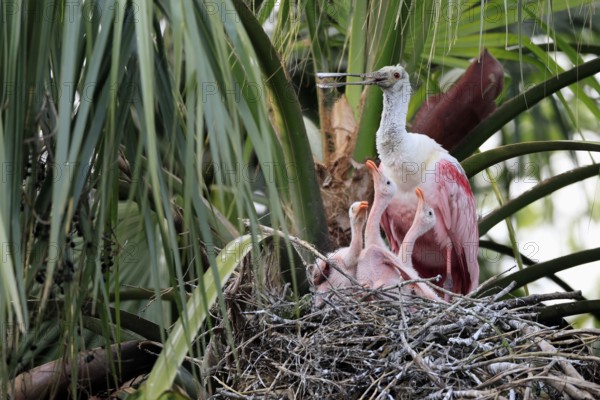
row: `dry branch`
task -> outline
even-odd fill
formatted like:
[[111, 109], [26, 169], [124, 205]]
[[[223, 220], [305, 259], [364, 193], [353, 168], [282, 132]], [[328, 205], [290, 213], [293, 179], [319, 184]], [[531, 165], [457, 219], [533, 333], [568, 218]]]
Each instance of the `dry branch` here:
[[282, 293], [257, 295], [249, 283], [245, 289], [227, 294], [229, 304], [236, 303], [243, 312], [234, 329], [236, 349], [241, 365], [237, 370], [231, 349], [221, 346], [220, 361], [206, 381], [211, 382], [214, 398], [312, 398], [329, 399], [412, 398], [445, 399], [470, 398], [486, 399], [563, 398], [567, 396], [576, 399], [600, 398], [600, 359], [591, 352], [591, 344], [598, 339], [598, 330], [555, 329], [537, 321], [538, 311], [544, 307], [541, 301], [578, 299], [581, 293], [555, 293], [501, 301], [496, 297], [477, 299], [461, 295], [449, 303], [413, 297], [392, 299], [380, 291], [368, 291], [356, 288], [354, 293], [342, 292], [331, 295], [327, 307], [320, 309], [310, 308], [307, 299], [299, 303], [306, 305], [300, 309]]

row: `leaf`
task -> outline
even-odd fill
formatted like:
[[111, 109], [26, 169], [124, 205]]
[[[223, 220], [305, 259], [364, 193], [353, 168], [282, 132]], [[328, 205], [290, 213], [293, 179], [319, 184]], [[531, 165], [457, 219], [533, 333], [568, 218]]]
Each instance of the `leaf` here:
[[[74, 13], [72, 20], [63, 24], [61, 55], [60, 82], [69, 83], [75, 82], [80, 60], [78, 40], [82, 23], [81, 13]], [[56, 139], [56, 150], [54, 162], [59, 166], [69, 166], [74, 160], [68, 159], [71, 137], [72, 113], [75, 96], [75, 90], [66, 90], [60, 97], [58, 107], [59, 112]], [[68, 211], [72, 175], [55, 183], [52, 192], [52, 205], [57, 212], [51, 214], [50, 242], [61, 247], [65, 241], [65, 235], [63, 227], [63, 220], [72, 218]], [[44, 285], [40, 314], [44, 309], [50, 294], [57, 260], [54, 256], [48, 260], [46, 272], [48, 278]]]
[[591, 313], [597, 316], [600, 315], [600, 300], [578, 300], [580, 301], [549, 305], [542, 308], [539, 312], [539, 318], [542, 320], [556, 320], [570, 316], [587, 313]]
[[539, 152], [553, 151], [557, 151], [561, 150], [568, 151], [580, 150], [581, 151], [600, 152], [600, 142], [577, 141], [567, 140], [557, 140], [555, 141], [541, 141], [518, 143], [501, 146], [495, 148], [487, 151], [475, 154], [462, 161], [461, 164], [465, 170], [467, 176], [470, 178], [483, 170], [501, 162], [517, 156], [532, 154]]
[[329, 239], [327, 233], [326, 220], [319, 191], [314, 189], [318, 187], [312, 156], [306, 156], [311, 154], [299, 103], [277, 53], [262, 28], [241, 0], [234, 0], [233, 3], [242, 22], [252, 42], [258, 57], [258, 61], [265, 76], [269, 77], [268, 84], [274, 96], [274, 102], [278, 111], [277, 116], [285, 159], [285, 167], [294, 169], [294, 179], [288, 178], [288, 183], [292, 191], [292, 206], [299, 232], [310, 242], [318, 244], [323, 251], [329, 250]]
[[[28, 320], [23, 308], [20, 293], [17, 289], [16, 278], [14, 274], [15, 269], [14, 269], [12, 261], [10, 241], [6, 232], [4, 218], [1, 211], [0, 214], [0, 241], [3, 245], [3, 252], [9, 249], [9, 254], [3, 255], [3, 266], [0, 270], [1, 283], [2, 289], [2, 301], [0, 302], [0, 306], [5, 310], [12, 308], [16, 314], [19, 329], [24, 331], [27, 326]], [[0, 143], [0, 151], [2, 150]]]
[[[500, 254], [514, 257], [514, 248], [502, 244], [487, 240], [480, 240], [479, 245], [480, 249], [484, 248], [492, 250]], [[562, 279], [553, 274], [547, 276], [547, 278], [553, 281], [557, 285], [562, 288], [566, 292], [570, 292], [575, 290]], [[520, 252], [520, 257], [522, 261], [525, 265], [535, 265], [538, 261], [534, 261], [528, 257], [521, 253]]]
[[483, 287], [480, 293], [496, 293], [506, 287], [512, 282], [516, 282], [514, 290], [549, 275], [580, 265], [600, 260], [600, 247], [574, 253], [547, 261], [539, 263], [516, 272], [502, 277], [494, 281]]
[[[368, 31], [366, 36], [370, 38], [367, 50], [367, 63], [365, 67], [370, 71], [376, 70], [387, 65], [397, 64], [401, 61], [404, 41], [403, 29], [410, 15], [408, 6], [401, 2], [390, 2], [378, 3], [374, 2], [369, 4], [367, 24]], [[375, 134], [379, 126], [382, 107], [382, 93], [380, 89], [375, 87], [368, 87], [362, 93], [361, 97], [362, 109], [360, 109], [359, 132], [353, 158], [362, 163], [367, 157], [375, 157], [376, 153], [375, 144]], [[366, 72], [364, 71], [350, 71], [354, 72]], [[355, 102], [355, 97], [350, 99]]]
[[428, 135], [450, 152], [458, 144], [461, 139], [496, 108], [495, 100], [502, 91], [504, 79], [504, 72], [501, 64], [485, 49], [478, 59], [474, 60], [458, 81], [454, 83], [448, 91], [429, 97], [422, 105], [413, 120], [411, 131]]
[[207, 317], [210, 309], [217, 299], [217, 294], [235, 269], [239, 267], [249, 253], [264, 240], [270, 236], [262, 235], [257, 238], [252, 235], [244, 235], [229, 243], [217, 256], [217, 268], [208, 270], [202, 278], [204, 283], [195, 288], [183, 311], [185, 315], [177, 320], [171, 331], [162, 351], [143, 389], [145, 393], [156, 395], [161, 394], [170, 389], [179, 368]]
[[567, 71], [538, 84], [521, 94], [516, 96], [503, 104], [493, 113], [478, 125], [457, 145], [452, 153], [459, 161], [464, 159], [471, 154], [482, 144], [503, 126], [514, 118], [542, 100], [561, 89], [582, 79], [600, 72], [600, 57], [577, 66]]
[[[366, 68], [367, 16], [368, 3], [360, 0], [353, 0], [353, 9], [350, 28], [348, 32], [349, 37], [348, 64], [348, 72], [354, 72], [358, 71], [361, 72]], [[355, 118], [359, 118], [359, 104], [360, 98], [363, 88], [359, 86], [350, 86], [346, 88], [345, 96], [354, 113]]]
[[561, 188], [569, 185], [600, 174], [600, 164], [594, 164], [583, 167], [580, 167], [545, 180], [539, 183], [531, 189], [525, 192], [521, 195], [507, 202], [484, 217], [479, 222], [479, 236], [485, 235], [491, 228], [504, 219], [514, 214], [529, 204], [550, 194]]

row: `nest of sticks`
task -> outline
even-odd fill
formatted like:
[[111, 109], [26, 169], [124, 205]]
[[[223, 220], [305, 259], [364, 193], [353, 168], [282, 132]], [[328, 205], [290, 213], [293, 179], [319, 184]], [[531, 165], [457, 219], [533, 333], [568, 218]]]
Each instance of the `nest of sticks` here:
[[253, 284], [230, 284], [226, 291], [228, 320], [233, 326], [233, 338], [227, 339], [224, 328], [211, 338], [205, 358], [205, 379], [215, 399], [294, 399], [307, 398], [330, 399], [449, 399], [466, 398], [489, 399], [600, 399], [600, 358], [593, 354], [600, 330], [551, 327], [539, 322], [539, 314], [545, 307], [541, 302], [551, 300], [572, 300], [581, 297], [580, 292], [557, 293], [502, 300], [511, 288], [489, 297], [457, 296], [449, 303], [415, 297], [391, 298], [382, 290], [365, 292], [363, 297], [358, 291], [330, 293], [323, 308], [315, 309], [311, 294], [295, 302], [289, 300], [289, 291], [285, 288], [259, 292]]

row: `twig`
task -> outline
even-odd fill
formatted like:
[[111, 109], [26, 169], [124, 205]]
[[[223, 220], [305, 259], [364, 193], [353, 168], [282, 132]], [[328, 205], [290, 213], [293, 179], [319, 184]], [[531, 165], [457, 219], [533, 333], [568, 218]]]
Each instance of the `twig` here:
[[[458, 296], [451, 304], [402, 294], [399, 298], [392, 298], [393, 288], [371, 290], [359, 287], [347, 297], [342, 289], [335, 294], [341, 297], [331, 308], [303, 310], [300, 315], [285, 313], [295, 305], [284, 292], [264, 293], [250, 282], [241, 282], [230, 295], [229, 306], [236, 306], [238, 318], [234, 318], [235, 346], [242, 364], [239, 370], [232, 367], [232, 349], [226, 348], [225, 334], [215, 330], [215, 340], [221, 340], [223, 355], [208, 381], [225, 392], [215, 391], [215, 398], [227, 398], [229, 392], [245, 396], [276, 398], [288, 397], [325, 399], [338, 398], [388, 399], [406, 396], [431, 399], [479, 398], [483, 399], [548, 397], [600, 398], [600, 387], [597, 383], [600, 372], [600, 358], [594, 356], [589, 346], [600, 330], [555, 330], [536, 321], [543, 300], [561, 298], [576, 298], [577, 293], [534, 295], [521, 300], [511, 299], [502, 301], [496, 296], [475, 299], [468, 296]], [[370, 301], [360, 301], [362, 293], [369, 295]], [[229, 387], [222, 385], [213, 375], [219, 376]]]

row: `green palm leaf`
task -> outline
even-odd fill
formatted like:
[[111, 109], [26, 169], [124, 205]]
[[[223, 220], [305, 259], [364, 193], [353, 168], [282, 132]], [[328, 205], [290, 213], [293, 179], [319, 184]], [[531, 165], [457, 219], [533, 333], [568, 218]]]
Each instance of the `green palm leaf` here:
[[545, 141], [518, 143], [501, 146], [491, 150], [475, 154], [462, 161], [461, 164], [465, 170], [467, 176], [472, 177], [478, 173], [494, 165], [506, 160], [523, 155], [533, 154], [538, 152], [555, 151], [571, 151], [576, 150], [583, 151], [596, 152], [600, 151], [600, 143], [596, 142], [572, 141], [560, 141]]
[[482, 144], [497, 131], [508, 122], [524, 112], [540, 101], [559, 90], [580, 80], [586, 78], [595, 74], [600, 73], [600, 59], [594, 59], [549, 79], [544, 82], [534, 86], [523, 93], [506, 102], [501, 106], [490, 116], [476, 127], [458, 144], [456, 150], [452, 153], [457, 159], [462, 160], [471, 154]]
[[595, 164], [578, 168], [550, 178], [537, 184], [534, 188], [530, 189], [520, 196], [510, 200], [500, 207], [484, 217], [479, 222], [479, 235], [485, 235], [491, 228], [504, 219], [514, 214], [526, 206], [554, 192], [559, 189], [571, 184], [580, 182], [585, 179], [596, 176], [600, 173], [600, 165]]

